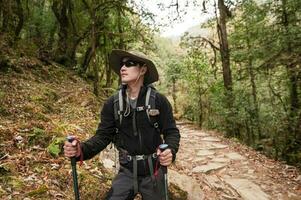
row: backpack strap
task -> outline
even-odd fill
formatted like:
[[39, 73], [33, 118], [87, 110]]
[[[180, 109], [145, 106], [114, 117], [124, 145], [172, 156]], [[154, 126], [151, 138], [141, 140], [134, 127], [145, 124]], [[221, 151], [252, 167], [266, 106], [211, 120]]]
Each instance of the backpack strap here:
[[114, 117], [115, 121], [118, 121], [119, 120], [120, 125], [122, 122], [124, 110], [123, 102], [122, 89], [119, 89], [118, 94], [117, 92], [114, 96]]
[[151, 118], [149, 114], [150, 110], [152, 109], [156, 109], [156, 95], [157, 91], [156, 90], [152, 85], [148, 85], [146, 96], [145, 102], [146, 112], [148, 119], [152, 126], [159, 131], [159, 126], [157, 121], [154, 122]]
[[148, 86], [146, 95], [145, 102], [146, 113], [149, 120], [150, 122], [150, 119], [149, 112], [151, 108], [154, 108], [154, 104], [153, 107], [149, 104], [152, 90], [153, 89], [149, 86]]

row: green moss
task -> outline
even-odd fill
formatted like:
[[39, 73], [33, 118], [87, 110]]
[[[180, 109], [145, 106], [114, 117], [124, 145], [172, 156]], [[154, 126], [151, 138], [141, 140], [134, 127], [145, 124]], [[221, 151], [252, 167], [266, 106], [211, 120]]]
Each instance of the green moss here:
[[4, 100], [5, 94], [6, 96], [5, 92], [0, 89], [0, 102], [3, 98]]
[[28, 135], [29, 139], [29, 143], [31, 143], [31, 144], [43, 137], [44, 134], [45, 136], [45, 131], [42, 129], [35, 127], [34, 127], [32, 132]]
[[10, 176], [6, 177], [8, 178], [7, 182], [8, 180], [7, 184], [16, 190], [19, 190], [25, 186], [22, 180], [19, 178], [15, 176]]
[[48, 134], [45, 130], [40, 128], [34, 127], [32, 131], [28, 134], [28, 139], [29, 145], [40, 145], [42, 147], [46, 147], [49, 143], [52, 137], [52, 135]]
[[48, 101], [57, 101], [59, 99], [59, 95], [55, 92], [55, 90], [49, 88], [45, 88], [44, 93], [44, 95]]
[[39, 94], [37, 95], [32, 95], [30, 96], [30, 100], [34, 102], [40, 102], [44, 100], [43, 96]]
[[45, 196], [46, 192], [47, 194], [48, 188], [46, 185], [42, 185], [40, 186], [36, 189], [32, 190], [33, 191], [28, 192], [26, 196], [33, 197], [41, 197]]

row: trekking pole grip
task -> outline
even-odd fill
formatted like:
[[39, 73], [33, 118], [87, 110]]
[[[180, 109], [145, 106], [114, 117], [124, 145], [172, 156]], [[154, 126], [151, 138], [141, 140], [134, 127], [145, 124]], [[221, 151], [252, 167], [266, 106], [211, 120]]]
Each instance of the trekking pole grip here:
[[[67, 138], [68, 142], [72, 143], [75, 139], [75, 137], [71, 135], [67, 136]], [[76, 158], [74, 157], [69, 158], [71, 159], [71, 165], [74, 166], [76, 165]]]
[[[168, 148], [168, 144], [162, 144], [158, 146], [160, 147], [159, 148], [161, 152], [162, 152]], [[162, 166], [162, 170], [164, 174], [167, 174], [167, 167], [166, 166]]]

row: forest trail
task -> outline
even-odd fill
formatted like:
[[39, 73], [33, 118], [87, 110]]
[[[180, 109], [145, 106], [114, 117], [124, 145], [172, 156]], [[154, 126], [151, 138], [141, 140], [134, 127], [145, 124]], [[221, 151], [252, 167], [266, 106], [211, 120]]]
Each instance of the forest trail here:
[[[178, 127], [181, 133], [181, 141], [176, 163], [169, 169], [168, 177], [170, 182], [175, 184], [188, 193], [188, 200], [271, 200], [301, 200], [301, 177], [296, 168], [268, 158], [252, 149], [232, 140], [224, 138], [222, 135], [211, 131], [205, 131], [192, 125], [179, 122]], [[100, 157], [106, 167], [111, 168], [115, 163], [109, 158], [114, 158], [112, 149], [108, 148]]]
[[[188, 198], [192, 200], [209, 199], [233, 199], [256, 200], [260, 200], [277, 199], [282, 200], [290, 199], [294, 200], [301, 199], [301, 176], [295, 168], [270, 159], [263, 155], [239, 143], [225, 138], [220, 134], [209, 131], [204, 131], [192, 125], [181, 123], [177, 123], [181, 133], [181, 141], [176, 163], [169, 172], [169, 180], [179, 185], [184, 190], [188, 191]], [[179, 174], [185, 177], [190, 177], [190, 182], [183, 183], [177, 178]], [[197, 183], [199, 188], [195, 187]]]

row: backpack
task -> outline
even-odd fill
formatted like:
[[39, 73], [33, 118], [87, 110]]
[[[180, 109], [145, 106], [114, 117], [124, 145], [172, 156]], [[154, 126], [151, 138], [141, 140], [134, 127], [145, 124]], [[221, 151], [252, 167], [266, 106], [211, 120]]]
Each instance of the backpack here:
[[[147, 86], [147, 89], [145, 101], [145, 105], [143, 106], [136, 107], [136, 111], [141, 112], [141, 111], [145, 111], [147, 115], [149, 123], [158, 131], [160, 132], [158, 122], [153, 120], [150, 116], [152, 115], [152, 112], [158, 112], [155, 105], [156, 100], [156, 96], [157, 92], [155, 88], [151, 85], [151, 84]], [[118, 121], [121, 126], [124, 115], [123, 117], [123, 115], [125, 111], [125, 108], [123, 100], [123, 87], [121, 86], [118, 91], [114, 96], [114, 118], [117, 123]]]

